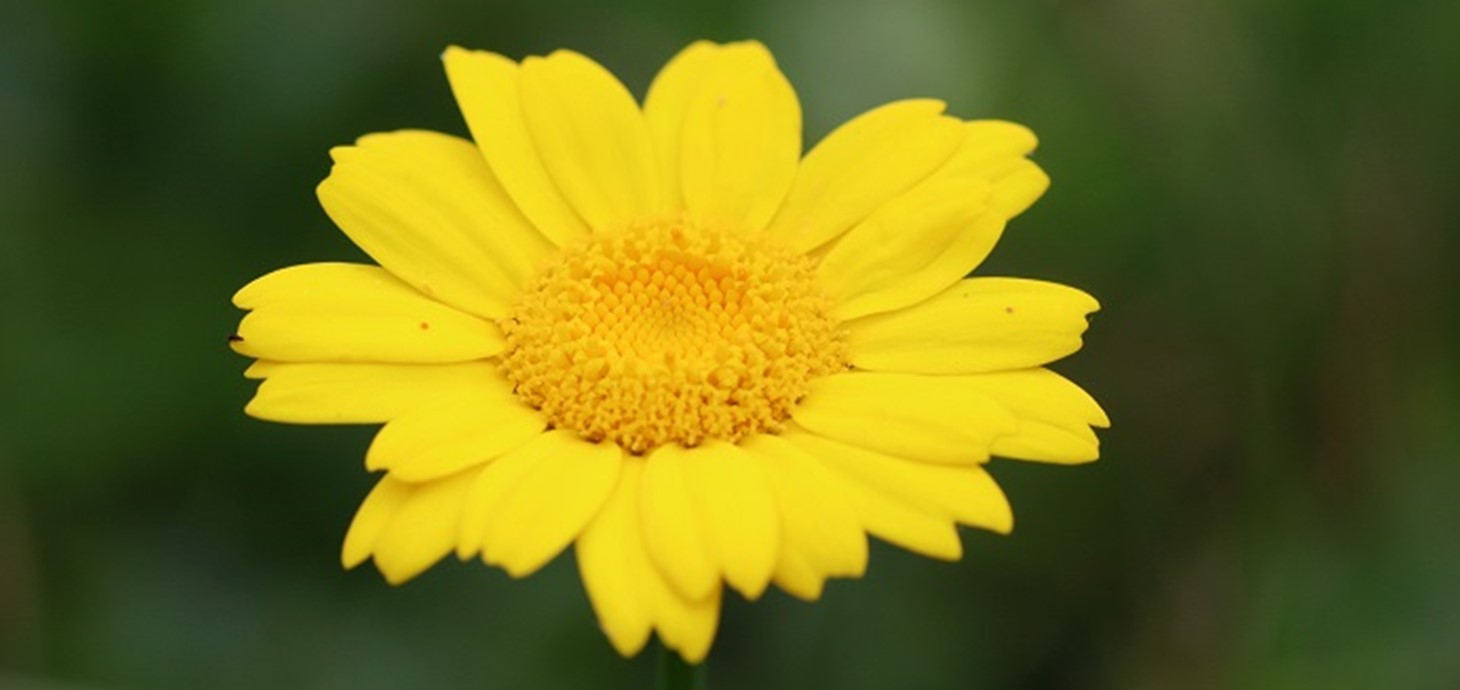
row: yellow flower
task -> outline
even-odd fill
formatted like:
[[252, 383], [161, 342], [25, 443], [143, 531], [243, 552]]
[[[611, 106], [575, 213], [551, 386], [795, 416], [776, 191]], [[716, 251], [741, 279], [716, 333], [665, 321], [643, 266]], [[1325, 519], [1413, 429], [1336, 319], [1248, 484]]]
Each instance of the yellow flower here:
[[248, 284], [233, 300], [246, 311], [232, 347], [257, 361], [245, 375], [262, 381], [246, 412], [261, 419], [297, 423], [385, 423], [366, 454], [366, 468], [385, 473], [358, 511], [342, 549], [346, 568], [371, 558], [391, 584], [410, 579], [452, 551], [526, 577], [572, 545], [594, 610], [613, 647], [629, 656], [653, 633], [691, 662], [704, 658], [714, 637], [724, 584], [753, 600], [771, 584], [813, 601], [828, 577], [858, 577], [867, 565], [867, 533], [934, 559], [960, 558], [958, 523], [1004, 533], [1013, 527], [1010, 506], [983, 464], [992, 456], [1059, 463], [1094, 461], [1106, 416], [1084, 390], [1042, 366], [1077, 350], [1096, 300], [1074, 288], [1031, 280], [966, 276], [991, 251], [1005, 225], [1045, 191], [1049, 178], [1025, 156], [1036, 146], [1032, 132], [1014, 123], [954, 119], [934, 100], [903, 100], [869, 111], [838, 129], [803, 157], [797, 95], [763, 45], [698, 43], [680, 52], [656, 78], [642, 107], [613, 76], [587, 57], [564, 51], [522, 61], [451, 47], [443, 56], [449, 81], [476, 143], [424, 130], [374, 134], [332, 151], [335, 166], [317, 191], [326, 213], [379, 265], [321, 263], [287, 267]]

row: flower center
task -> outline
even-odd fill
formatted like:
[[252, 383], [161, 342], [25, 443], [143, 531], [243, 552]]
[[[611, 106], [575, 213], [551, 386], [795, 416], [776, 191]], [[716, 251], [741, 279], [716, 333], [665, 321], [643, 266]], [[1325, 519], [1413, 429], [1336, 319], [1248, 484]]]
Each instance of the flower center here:
[[545, 413], [555, 427], [572, 430], [592, 440], [610, 440], [637, 454], [671, 442], [691, 446], [708, 439], [735, 441], [753, 433], [779, 431], [812, 380], [845, 367], [845, 337], [830, 314], [831, 302], [816, 283], [812, 261], [762, 238], [747, 238], [679, 219], [638, 222], [619, 232], [596, 236], [563, 251], [521, 295], [502, 324], [507, 340], [502, 367], [520, 397]]

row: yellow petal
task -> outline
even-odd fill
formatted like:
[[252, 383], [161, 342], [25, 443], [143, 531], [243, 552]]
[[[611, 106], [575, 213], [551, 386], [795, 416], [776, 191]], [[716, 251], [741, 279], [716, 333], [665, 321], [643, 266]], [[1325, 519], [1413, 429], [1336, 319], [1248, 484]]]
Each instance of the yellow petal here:
[[1007, 458], [1063, 464], [1079, 464], [1096, 460], [1099, 456], [1099, 444], [1092, 434], [1073, 432], [1055, 425], [1023, 418], [1020, 422], [1019, 432], [1014, 435], [1000, 439], [993, 447], [992, 452], [996, 455]]
[[590, 59], [575, 52], [558, 50], [546, 58], [527, 58], [521, 65], [521, 93], [523, 113], [542, 161], [557, 186], [589, 226], [600, 231], [620, 227], [627, 221], [656, 214], [660, 207], [660, 177], [655, 153], [642, 114], [630, 93], [612, 74]]
[[393, 419], [377, 434], [366, 455], [366, 468], [373, 470], [388, 470], [396, 480], [412, 482], [433, 480], [490, 460], [519, 447], [536, 438], [546, 426], [546, 420], [541, 413], [522, 403], [504, 386], [499, 392], [489, 391], [414, 410]]
[[960, 538], [955, 524], [951, 519], [926, 513], [889, 498], [870, 487], [858, 484], [852, 495], [859, 519], [869, 533], [889, 543], [927, 557], [948, 561], [960, 560], [963, 552]]
[[965, 137], [959, 149], [948, 161], [940, 174], [977, 177], [992, 182], [1001, 177], [1000, 171], [1006, 169], [1009, 161], [1022, 159], [1034, 151], [1038, 143], [1035, 134], [1025, 126], [1015, 123], [998, 120], [973, 120], [964, 123]]
[[234, 295], [235, 306], [252, 311], [244, 317], [230, 346], [242, 355], [281, 361], [434, 363], [466, 361], [491, 356], [501, 351], [506, 341], [496, 325], [431, 300], [379, 267], [359, 264], [317, 263], [287, 267], [254, 280]]
[[779, 547], [779, 526], [774, 500], [760, 464], [736, 446], [724, 442], [710, 441], [685, 451], [682, 466], [690, 498], [698, 510], [710, 550], [729, 584], [751, 600], [758, 598], [770, 581]]
[[354, 146], [333, 149], [334, 166], [317, 191], [321, 203], [334, 222], [359, 246], [393, 274], [426, 295], [469, 313], [490, 318], [505, 316], [508, 305], [550, 250], [550, 243], [523, 218], [501, 188], [477, 148], [465, 140], [433, 132], [403, 131], [362, 137]]
[[455, 542], [466, 490], [475, 478], [475, 472], [466, 472], [433, 482], [421, 484], [403, 484], [385, 476], [363, 504], [346, 538], [343, 559], [348, 567], [363, 560], [363, 552], [371, 554], [379, 570], [391, 584], [400, 584], [414, 577], [444, 557]]
[[1022, 125], [996, 120], [980, 120], [965, 123], [966, 136], [962, 145], [939, 172], [939, 176], [974, 178], [989, 182], [992, 190], [990, 206], [1011, 220], [1033, 204], [1049, 188], [1049, 178], [1039, 167], [1025, 157], [1038, 145], [1035, 135]]
[[474, 140], [501, 184], [525, 216], [547, 237], [560, 246], [588, 233], [588, 227], [560, 191], [544, 166], [527, 124], [520, 94], [520, 68], [514, 61], [496, 54], [480, 51], [470, 51], [452, 45], [443, 53], [443, 60], [451, 87]]
[[809, 434], [809, 438], [795, 438], [802, 448], [815, 448], [817, 458], [833, 469], [904, 504], [924, 512], [950, 518], [960, 523], [1006, 533], [1012, 529], [1012, 512], [1005, 496], [991, 476], [980, 466], [941, 465], [904, 459]]
[[720, 590], [718, 586], [702, 601], [685, 600], [663, 577], [647, 553], [640, 521], [640, 506], [644, 459], [625, 457], [615, 490], [576, 542], [576, 552], [580, 573], [601, 627], [619, 653], [629, 657], [643, 648], [651, 629], [658, 628], [666, 646], [677, 650], [692, 663], [703, 659], [713, 639], [720, 605]]
[[717, 52], [687, 105], [682, 122], [671, 123], [682, 132], [678, 152], [666, 159], [678, 159], [679, 168], [666, 168], [668, 176], [679, 175], [685, 207], [699, 218], [730, 223], [734, 227], [749, 231], [763, 229], [780, 206], [794, 178], [801, 152], [801, 113], [796, 94], [765, 47], [755, 42], [729, 44]]
[[685, 449], [674, 446], [661, 446], [648, 457], [641, 487], [640, 510], [646, 548], [660, 571], [683, 598], [702, 601], [716, 588], [719, 576], [708, 542], [709, 525], [703, 524], [699, 511], [691, 498], [685, 467], [687, 459]]
[[709, 595], [702, 599], [686, 599], [670, 586], [655, 586], [654, 591], [656, 628], [664, 645], [680, 654], [685, 661], [691, 664], [697, 664], [704, 660], [714, 640], [721, 607], [722, 589], [717, 582]]
[[842, 320], [903, 308], [923, 300], [953, 285], [981, 262], [993, 248], [1003, 230], [1005, 219], [986, 206], [989, 190], [986, 182], [974, 179], [936, 179], [922, 185], [879, 208], [872, 216], [845, 234], [828, 252], [817, 269], [825, 288], [840, 301], [832, 313]]
[[824, 590], [826, 575], [810, 565], [809, 560], [799, 551], [784, 548], [778, 557], [772, 581], [781, 589], [795, 597], [809, 602], [819, 600]]
[[1050, 183], [1048, 175], [1037, 165], [1031, 161], [1021, 160], [1014, 165], [1000, 178], [994, 184], [990, 199], [990, 206], [1007, 218], [1012, 218], [1024, 212], [1048, 190]]
[[954, 377], [989, 396], [1021, 417], [1037, 419], [1079, 432], [1087, 431], [1090, 426], [1104, 428], [1110, 425], [1109, 418], [1094, 399], [1076, 384], [1046, 368], [1031, 368], [1022, 370]]
[[851, 363], [864, 370], [935, 374], [978, 373], [1036, 366], [1067, 356], [1081, 348], [1081, 336], [1088, 326], [1086, 315], [1098, 309], [1098, 302], [1080, 290], [1054, 283], [1012, 278], [978, 278], [964, 280], [935, 297], [902, 310], [861, 318], [846, 324]]
[[808, 396], [791, 412], [796, 422], [811, 431], [831, 438], [898, 456], [934, 462], [966, 464], [988, 460], [990, 446], [998, 437], [1015, 432], [1017, 424], [1013, 414], [976, 389], [953, 378], [898, 374], [853, 372], [831, 376], [812, 382]]
[[715, 66], [723, 49], [721, 45], [702, 40], [694, 42], [670, 59], [655, 77], [649, 88], [643, 107], [644, 116], [661, 165], [664, 211], [673, 212], [685, 210], [680, 172], [681, 168], [680, 149], [685, 127], [685, 119], [691, 103]]
[[342, 549], [342, 564], [347, 569], [352, 569], [369, 558], [379, 538], [395, 515], [413, 492], [411, 485], [384, 476], [369, 493], [361, 504], [347, 532]]
[[824, 466], [780, 437], [762, 434], [749, 438], [742, 443], [744, 450], [760, 463], [773, 489], [781, 526], [781, 547], [778, 556], [775, 577], [778, 585], [795, 595], [809, 600], [819, 597], [824, 579], [829, 576], [862, 576], [868, 559], [865, 534], [854, 510], [844, 481]]
[[274, 371], [284, 365], [278, 362], [272, 362], [264, 360], [258, 360], [250, 364], [243, 373], [244, 378], [251, 380], [260, 380], [265, 379]]
[[1097, 459], [1099, 454], [1098, 439], [1090, 427], [1109, 427], [1109, 419], [1094, 399], [1076, 384], [1047, 369], [1032, 368], [1020, 370], [954, 377], [993, 400], [1016, 416], [1019, 424], [1017, 433], [996, 440], [990, 450], [996, 455], [1019, 459], [1060, 463], [1079, 463]]
[[804, 158], [783, 206], [768, 229], [797, 251], [809, 251], [824, 244], [859, 223], [885, 202], [905, 192], [934, 172], [956, 151], [965, 133], [961, 122], [941, 115], [945, 104], [932, 100], [907, 100], [885, 105], [858, 116], [833, 132]]
[[493, 390], [502, 390], [506, 384], [494, 362], [478, 361], [456, 364], [338, 364], [261, 362], [250, 370], [266, 377], [244, 411], [251, 416], [270, 421], [305, 424], [356, 424], [385, 422], [417, 409], [433, 406], [443, 401]]
[[546, 458], [568, 445], [576, 436], [569, 431], [553, 430], [539, 435], [526, 444], [506, 453], [483, 467], [466, 495], [456, 547], [456, 556], [464, 560], [482, 551], [484, 539], [496, 518], [503, 503], [517, 488], [527, 474]]
[[[962, 546], [953, 520], [930, 507], [909, 505], [877, 487], [858, 480], [843, 473], [850, 501], [859, 521], [868, 532], [888, 542], [925, 556], [945, 560], [958, 560], [962, 554]], [[782, 435], [785, 439], [827, 467], [836, 468], [836, 456], [843, 446], [831, 443], [813, 434], [793, 431]]]
[[608, 499], [577, 540], [575, 550], [580, 575], [601, 627], [617, 651], [624, 656], [632, 656], [642, 649], [653, 627], [654, 617], [652, 588], [657, 584], [663, 586], [662, 579], [649, 561], [642, 542], [638, 513], [639, 488], [644, 462], [636, 456], [624, 459], [615, 488]]
[[622, 462], [623, 452], [612, 442], [594, 444], [571, 436], [551, 435], [555, 447], [534, 463], [510, 493], [498, 503], [483, 539], [483, 560], [489, 564], [502, 566], [512, 577], [522, 577], [535, 572], [573, 542], [600, 508], [614, 487]]

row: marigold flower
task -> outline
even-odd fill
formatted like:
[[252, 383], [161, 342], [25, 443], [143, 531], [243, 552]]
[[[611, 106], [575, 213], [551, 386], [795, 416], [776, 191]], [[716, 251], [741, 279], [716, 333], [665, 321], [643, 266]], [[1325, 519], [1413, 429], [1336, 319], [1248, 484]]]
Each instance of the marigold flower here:
[[331, 152], [335, 165], [317, 193], [326, 212], [378, 265], [319, 263], [284, 268], [249, 283], [233, 299], [247, 313], [231, 346], [256, 361], [245, 375], [262, 381], [246, 412], [261, 419], [295, 423], [384, 424], [365, 457], [367, 469], [385, 473], [359, 509], [342, 548], [346, 568], [372, 558], [389, 583], [405, 582], [453, 551], [526, 577], [572, 545], [594, 610], [613, 647], [627, 656], [640, 650], [653, 632], [690, 662], [704, 658], [715, 634], [724, 584], [753, 600], [772, 583], [802, 599], [817, 600], [828, 577], [860, 577], [867, 565], [867, 534], [939, 560], [960, 558], [959, 523], [1006, 534], [1012, 527], [1011, 507], [984, 465], [991, 456], [1059, 463], [1094, 461], [1106, 416], [1085, 391], [1043, 366], [1077, 350], [1096, 300], [1072, 287], [1016, 278], [964, 278], [990, 253], [1006, 224], [1046, 191], [1048, 177], [1028, 157], [1036, 137], [1016, 123], [950, 118], [939, 100], [905, 100], [874, 109], [836, 130], [802, 158], [801, 113], [795, 92], [761, 44], [699, 42], [674, 57], [655, 79], [642, 108], [609, 71], [567, 50], [521, 61], [453, 47], [443, 55], [448, 78], [475, 142], [423, 130], [373, 134]]

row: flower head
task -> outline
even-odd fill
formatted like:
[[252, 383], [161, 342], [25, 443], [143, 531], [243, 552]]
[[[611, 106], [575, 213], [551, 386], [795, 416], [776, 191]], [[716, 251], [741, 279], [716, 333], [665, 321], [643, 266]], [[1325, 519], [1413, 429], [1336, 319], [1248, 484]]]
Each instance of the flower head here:
[[1094, 461], [1105, 416], [1086, 392], [1043, 366], [1078, 349], [1094, 299], [1071, 287], [1014, 278], [965, 278], [993, 248], [1005, 225], [1044, 192], [1049, 178], [1029, 159], [1035, 136], [1011, 122], [955, 120], [937, 100], [900, 101], [872, 110], [836, 130], [803, 157], [799, 101], [767, 51], [755, 42], [685, 48], [656, 78], [642, 108], [616, 79], [587, 57], [564, 51], [516, 62], [490, 53], [448, 48], [445, 69], [475, 142], [421, 130], [374, 134], [332, 152], [335, 165], [317, 192], [328, 215], [379, 265], [324, 263], [288, 267], [253, 281], [234, 297], [246, 314], [232, 347], [257, 361], [246, 374], [262, 381], [246, 411], [259, 418], [292, 423], [384, 423], [366, 455], [366, 468], [385, 473], [358, 510], [342, 550], [347, 568], [371, 559], [392, 584], [410, 579], [451, 552], [527, 576], [572, 545], [594, 609], [611, 643], [623, 654], [637, 653], [653, 632], [691, 662], [704, 658], [714, 636], [724, 585], [754, 600], [772, 583], [801, 599], [818, 599], [826, 580], [865, 572], [868, 534], [936, 559], [960, 558], [959, 524], [1006, 532], [1012, 528], [1011, 507], [983, 465], [992, 456], [1060, 463]]

